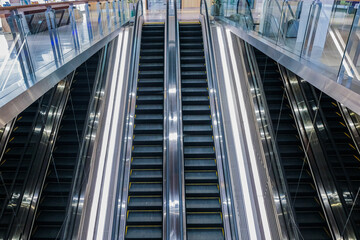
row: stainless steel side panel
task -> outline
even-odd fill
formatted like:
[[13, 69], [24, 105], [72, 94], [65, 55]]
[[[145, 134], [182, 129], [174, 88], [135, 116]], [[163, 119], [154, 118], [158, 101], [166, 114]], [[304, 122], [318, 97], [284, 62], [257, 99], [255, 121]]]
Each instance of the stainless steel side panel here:
[[74, 239], [111, 239], [113, 231], [115, 231], [116, 227], [113, 220], [117, 213], [118, 205], [115, 194], [118, 188], [118, 183], [122, 176], [122, 162], [120, 156], [122, 147], [124, 143], [123, 134], [126, 118], [127, 101], [128, 77], [129, 60], [132, 38], [132, 27], [127, 27], [122, 29], [119, 35], [115, 41], [109, 62], [109, 69], [106, 77], [105, 96], [100, 111], [102, 116], [99, 120], [99, 126], [92, 154], [89, 175], [85, 193], [82, 197], [83, 207], [78, 234]]
[[270, 180], [263, 150], [261, 146], [261, 139], [254, 111], [253, 103], [249, 93], [248, 76], [244, 66], [242, 49], [236, 47], [236, 38], [231, 32], [227, 31], [219, 25], [214, 25], [212, 29], [213, 36], [215, 49], [215, 57], [218, 75], [218, 81], [221, 107], [223, 111], [223, 121], [229, 165], [232, 185], [236, 217], [238, 224], [238, 234], [240, 239], [283, 239], [279, 222], [277, 217]]

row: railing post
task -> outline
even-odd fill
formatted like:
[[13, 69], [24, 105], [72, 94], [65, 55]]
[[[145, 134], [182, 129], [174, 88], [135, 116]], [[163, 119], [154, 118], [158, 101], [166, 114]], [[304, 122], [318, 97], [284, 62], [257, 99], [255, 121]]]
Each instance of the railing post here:
[[111, 2], [112, 7], [113, 11], [114, 25], [115, 27], [117, 25], [117, 21], [118, 15], [116, 9], [116, 5], [115, 1], [113, 2]]
[[[27, 40], [27, 33], [25, 32], [22, 20], [22, 15], [18, 14], [18, 10], [12, 10], [11, 12], [9, 24], [13, 37], [16, 42], [15, 44], [18, 57], [18, 59], [23, 76], [25, 85], [29, 88], [34, 82], [35, 76], [35, 72], [32, 61]], [[19, 38], [17, 41], [16, 38], [17, 34], [19, 34]], [[1, 86], [4, 87], [6, 86]]]
[[101, 11], [101, 3], [99, 2], [97, 2], [97, 6], [98, 20], [99, 33], [102, 37], [103, 35], [103, 31]]
[[62, 56], [63, 58], [62, 52], [59, 41], [59, 37], [56, 26], [55, 22], [55, 15], [51, 7], [52, 6], [48, 6], [46, 11], [45, 13], [48, 29], [49, 34], [52, 47], [55, 61], [56, 65], [62, 64]]
[[111, 24], [110, 17], [109, 6], [109, 2], [107, 1], [105, 3], [106, 11], [106, 15], [107, 23], [108, 31], [110, 34], [111, 30]]
[[85, 5], [86, 20], [87, 24], [88, 35], [90, 43], [93, 41], [93, 34], [91, 20], [90, 14], [89, 5], [87, 2]]
[[70, 4], [69, 7], [69, 14], [70, 22], [72, 33], [72, 37], [75, 50], [78, 51], [80, 50], [80, 46], [79, 42], [78, 33], [77, 29], [75, 16], [74, 13], [74, 8], [73, 4]]

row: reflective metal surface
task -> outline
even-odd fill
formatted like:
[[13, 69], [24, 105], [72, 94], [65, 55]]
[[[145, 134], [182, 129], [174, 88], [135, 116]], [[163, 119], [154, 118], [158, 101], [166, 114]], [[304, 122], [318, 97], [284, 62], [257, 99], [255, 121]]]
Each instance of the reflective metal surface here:
[[[222, 123], [220, 106], [218, 100], [218, 88], [216, 84], [217, 80], [214, 56], [214, 48], [212, 38], [207, 6], [206, 1], [201, 1], [200, 10], [201, 15], [200, 19], [202, 27], [202, 31], [204, 42], [204, 48], [207, 70], [207, 74], [211, 111], [211, 116], [215, 149], [217, 164], [219, 182], [221, 205], [222, 209], [224, 230], [225, 239], [236, 239], [235, 231], [236, 223], [233, 222], [232, 229], [229, 222], [233, 220], [232, 215], [233, 198], [231, 192], [231, 184], [228, 172], [225, 166], [226, 158], [225, 142], [223, 140], [223, 135], [221, 129]], [[225, 180], [226, 176], [229, 178]]]
[[336, 79], [336, 75], [328, 75], [324, 70], [309, 62], [283, 49], [268, 41], [263, 40], [255, 35], [251, 35], [239, 28], [228, 22], [222, 20], [218, 22], [221, 24], [239, 37], [276, 61], [280, 64], [293, 72], [310, 83], [314, 86], [354, 111], [359, 114], [360, 112], [360, 105], [357, 103], [360, 102], [360, 95], [352, 90], [349, 89], [344, 86], [337, 83], [334, 79]]
[[98, 130], [100, 119], [102, 118], [104, 101], [105, 95], [106, 77], [110, 68], [108, 65], [111, 59], [111, 54], [117, 45], [115, 40], [110, 43], [102, 50], [94, 82], [94, 86], [91, 99], [85, 120], [86, 121], [79, 153], [75, 167], [75, 174], [74, 174], [69, 206], [66, 215], [62, 239], [75, 239], [78, 234], [85, 199], [84, 199], [86, 188], [89, 178], [89, 174], [92, 162], [91, 160], [94, 149], [96, 149], [95, 142], [98, 135]]
[[294, 74], [290, 73], [284, 68], [280, 66], [279, 68], [284, 82], [285, 91], [290, 102], [297, 126], [305, 152], [309, 161], [309, 165], [314, 179], [317, 186], [316, 187], [324, 209], [329, 226], [332, 231], [332, 235], [334, 239], [339, 239], [343, 237], [347, 239], [356, 239], [353, 228], [349, 225], [346, 229], [342, 230], [339, 226], [345, 226], [347, 219], [343, 204], [342, 203], [333, 178], [325, 156], [314, 126], [314, 121], [311, 116], [301, 91], [299, 82], [297, 78]]
[[[85, 178], [86, 182], [80, 184], [86, 184], [85, 193], [82, 188], [77, 196], [71, 200], [78, 201], [80, 210], [82, 209], [80, 222], [74, 221], [80, 226], [76, 236], [76, 231], [72, 233], [72, 237], [78, 239], [111, 239], [118, 227], [114, 220], [118, 213], [118, 203], [116, 198], [116, 194], [121, 177], [122, 167], [121, 169], [122, 162], [120, 158], [121, 151], [123, 144], [125, 117], [127, 109], [127, 105], [122, 103], [126, 102], [128, 98], [128, 75], [129, 63], [128, 59], [131, 53], [132, 32], [130, 28], [126, 28], [121, 31], [119, 35], [110, 46], [108, 59], [106, 64], [107, 68], [103, 77], [107, 80], [104, 92], [98, 93], [102, 95], [102, 100], [99, 107], [100, 117], [98, 124], [94, 147], [92, 151], [90, 163], [85, 165]], [[78, 195], [81, 199], [75, 199]]]
[[123, 149], [124, 153], [124, 159], [120, 159], [124, 162], [124, 171], [122, 176], [123, 180], [121, 188], [119, 189], [121, 192], [117, 199], [120, 199], [119, 206], [120, 214], [118, 225], [119, 223], [119, 229], [117, 234], [115, 235], [117, 239], [124, 239], [126, 231], [127, 208], [129, 185], [131, 161], [132, 146], [134, 126], [135, 111], [135, 107], [137, 91], [137, 81], [139, 56], [141, 40], [141, 36], [143, 21], [142, 15], [144, 10], [143, 7], [143, 3], [141, 0], [137, 2], [136, 10], [135, 21], [134, 25], [133, 40], [131, 51], [131, 60], [129, 80], [130, 90], [128, 98], [129, 110], [128, 114], [126, 118], [126, 127], [127, 131], [125, 136], [126, 140], [126, 144]]
[[279, 222], [282, 232], [281, 239], [299, 239], [296, 223], [294, 221], [294, 216], [293, 209], [291, 205], [291, 199], [286, 185], [284, 173], [280, 160], [280, 156], [277, 148], [271, 119], [264, 93], [263, 85], [261, 83], [261, 79], [256, 59], [252, 47], [244, 42], [238, 39], [239, 44], [243, 50], [244, 48], [243, 54], [245, 54], [244, 59], [245, 67], [251, 78], [249, 76], [249, 86], [254, 105], [255, 114], [258, 124], [264, 153], [269, 171], [270, 180], [272, 184], [274, 203], [276, 207], [276, 214], [279, 218]]
[[164, 204], [166, 204], [166, 228], [164, 227], [163, 239], [186, 239], [186, 234], [185, 215], [182, 214], [185, 210], [184, 199], [183, 169], [184, 164], [182, 142], [182, 128], [181, 124], [182, 120], [181, 109], [181, 88], [179, 88], [181, 80], [180, 77], [179, 30], [177, 16], [177, 6], [176, 0], [167, 0], [166, 32], [165, 71], [165, 87], [164, 110], [165, 142], [166, 150], [164, 156], [165, 169], [166, 189], [166, 198], [164, 198]]
[[87, 49], [74, 57], [69, 56], [69, 59], [62, 66], [58, 68], [54, 67], [50, 67], [46, 68], [43, 72], [39, 72], [39, 81], [34, 85], [28, 89], [23, 89], [20, 85], [13, 93], [17, 95], [12, 97], [8, 99], [4, 97], [4, 102], [0, 110], [0, 127], [5, 125], [6, 123], [10, 121], [17, 115], [28, 107], [32, 103], [40, 97], [57, 83], [69, 74], [76, 68], [79, 66], [91, 56], [97, 52], [103, 47], [117, 36], [119, 35], [120, 28], [97, 42], [90, 48]]
[[[39, 89], [38, 84], [45, 79], [50, 77], [53, 73], [83, 52], [88, 50], [106, 38], [112, 39], [118, 34], [120, 29], [130, 18], [129, 14], [124, 14], [125, 10], [128, 12], [128, 6], [112, 3], [114, 8], [109, 8], [109, 3], [105, 2], [75, 2], [50, 3], [40, 6], [35, 6], [0, 7], [2, 27], [0, 30], [0, 39], [2, 43], [0, 57], [0, 107], [2, 108], [11, 101], [17, 98], [28, 90], [34, 93], [34, 88], [41, 91], [40, 95], [33, 97], [33, 102], [48, 90]], [[48, 84], [53, 86], [67, 75], [69, 72], [58, 71], [62, 74], [58, 78], [52, 79]], [[109, 41], [103, 41], [101, 48]], [[1, 119], [0, 123], [8, 121]], [[75, 64], [71, 71], [75, 69]], [[29, 102], [25, 100], [25, 105]], [[1, 114], [1, 118], [6, 117]], [[58, 11], [59, 6], [62, 10]]]

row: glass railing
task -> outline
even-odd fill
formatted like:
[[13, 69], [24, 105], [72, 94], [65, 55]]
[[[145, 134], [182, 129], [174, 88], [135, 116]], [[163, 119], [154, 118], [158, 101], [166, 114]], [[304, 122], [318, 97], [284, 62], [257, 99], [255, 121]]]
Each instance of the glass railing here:
[[109, 1], [93, 1], [63, 2], [33, 5], [24, 6], [0, 7], [0, 108], [15, 97], [35, 84], [48, 75], [68, 62], [72, 59], [117, 30], [130, 19], [133, 13], [130, 1], [111, 0]]
[[287, 52], [292, 56], [298, 57], [323, 72], [329, 77], [335, 81], [359, 93], [360, 79], [359, 73], [360, 69], [359, 55], [360, 51], [359, 47], [360, 37], [359, 21], [360, 11], [358, 11], [359, 1], [326, 1], [316, 0], [312, 1], [288, 0], [213, 0], [210, 13], [215, 16], [235, 26], [262, 41], [268, 41], [270, 45], [274, 44]]

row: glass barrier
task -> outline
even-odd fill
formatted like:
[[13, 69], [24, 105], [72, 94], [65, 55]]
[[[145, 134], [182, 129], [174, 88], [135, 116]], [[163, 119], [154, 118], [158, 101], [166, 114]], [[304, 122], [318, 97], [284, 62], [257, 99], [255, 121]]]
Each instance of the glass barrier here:
[[130, 16], [129, 4], [118, 0], [110, 0], [112, 1], [89, 2], [85, 1], [73, 2], [65, 2], [49, 4], [45, 4], [23, 7], [0, 7], [0, 107], [33, 85], [47, 75], [92, 46], [97, 42], [121, 27], [125, 23], [129, 20]]
[[328, 72], [333, 79], [339, 83], [360, 93], [360, 82], [352, 79], [360, 80], [358, 59], [360, 51], [359, 47], [359, 20], [358, 1], [334, 1], [316, 0], [310, 1], [291, 0], [213, 0], [210, 8], [216, 11], [210, 11], [211, 15], [215, 16], [230, 23], [256, 37], [265, 39], [272, 43], [297, 56], [316, 65], [322, 71]]

